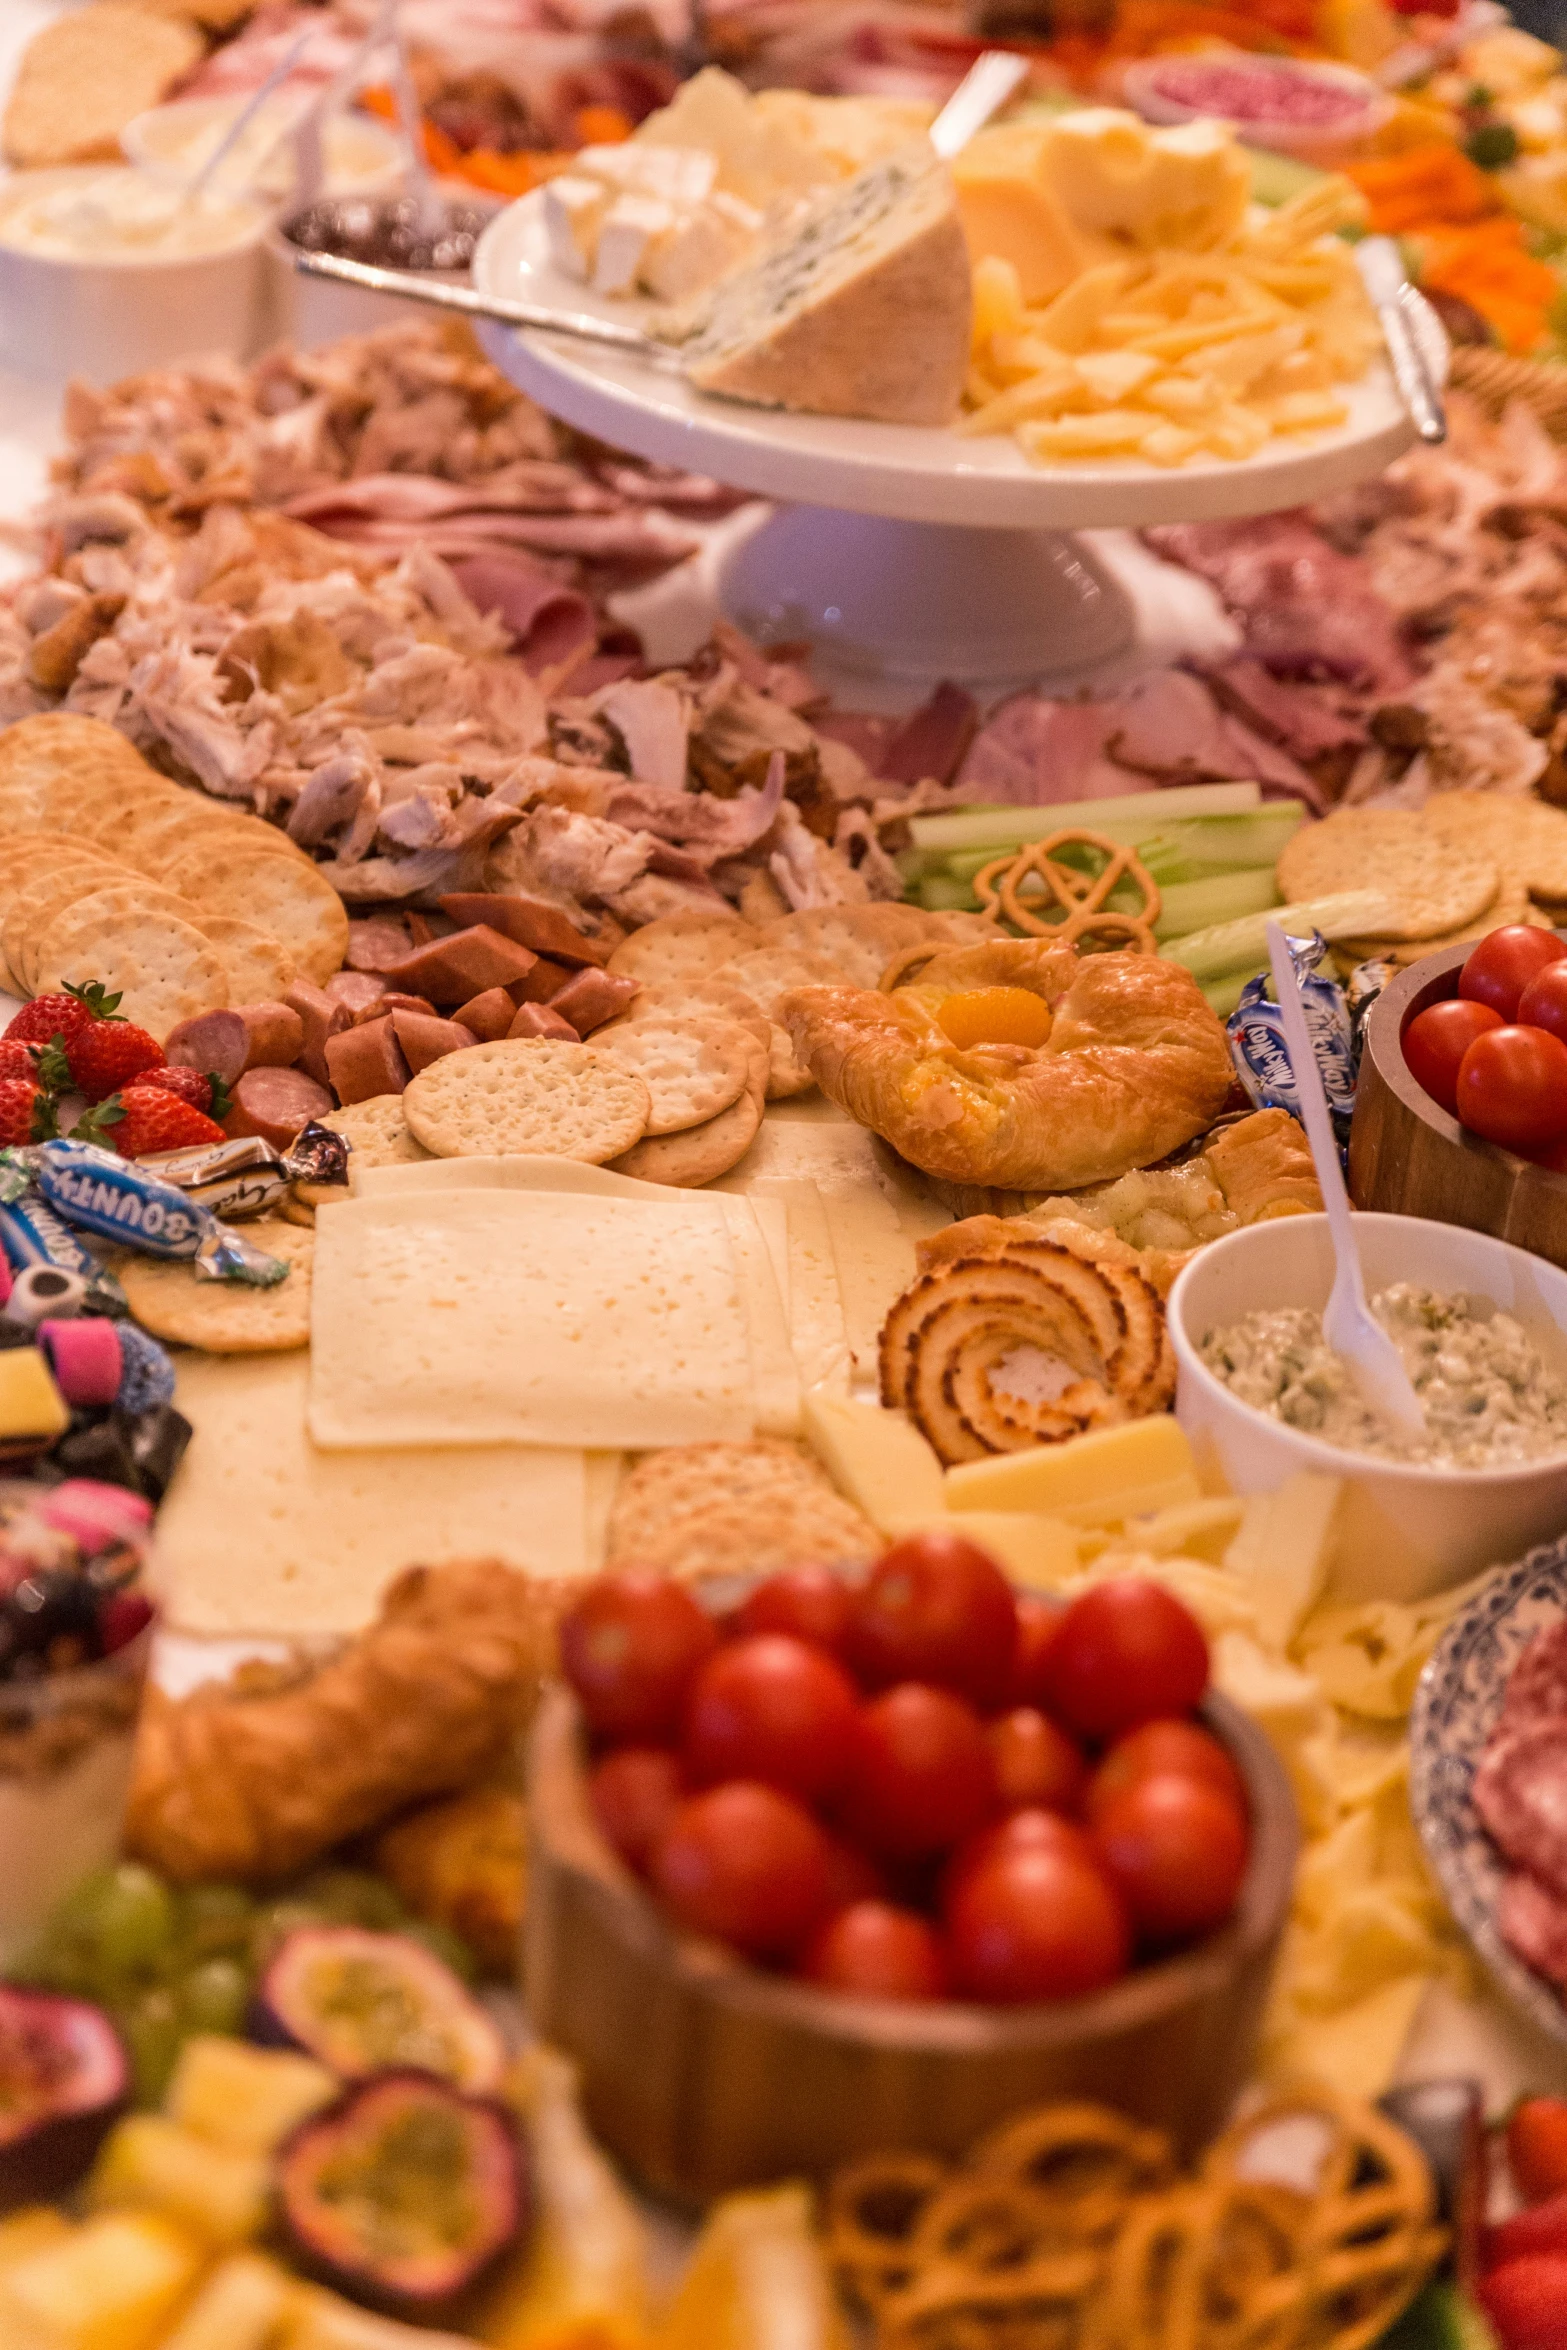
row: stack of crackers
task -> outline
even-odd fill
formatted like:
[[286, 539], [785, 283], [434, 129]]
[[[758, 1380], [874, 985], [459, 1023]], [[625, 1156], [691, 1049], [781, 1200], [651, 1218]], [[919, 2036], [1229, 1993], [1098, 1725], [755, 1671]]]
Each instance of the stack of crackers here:
[[347, 914], [334, 888], [284, 833], [254, 817], [230, 811], [156, 773], [116, 729], [93, 719], [56, 714], [12, 726], [0, 738], [0, 947], [13, 991], [31, 995], [94, 979], [121, 996], [121, 1012], [162, 1040], [177, 1023], [208, 1009], [278, 998], [297, 975], [320, 984], [341, 967], [348, 940]]
[[766, 1573], [808, 1560], [824, 1563], [872, 1558], [884, 1545], [873, 1526], [839, 1494], [821, 1467], [802, 1447], [782, 1439], [759, 1439], [751, 1443], [678, 1446], [643, 1455], [624, 1476], [611, 1509], [607, 1539], [607, 1569], [637, 1567], [674, 1574], [687, 1581], [714, 1575]]
[[1375, 887], [1399, 912], [1378, 937], [1340, 941], [1333, 951], [1341, 969], [1372, 958], [1408, 965], [1441, 948], [1479, 938], [1506, 924], [1553, 924], [1567, 916], [1567, 814], [1528, 795], [1458, 791], [1434, 795], [1419, 812], [1371, 806], [1341, 809], [1297, 832], [1278, 861], [1278, 887], [1287, 904], [1354, 888]]

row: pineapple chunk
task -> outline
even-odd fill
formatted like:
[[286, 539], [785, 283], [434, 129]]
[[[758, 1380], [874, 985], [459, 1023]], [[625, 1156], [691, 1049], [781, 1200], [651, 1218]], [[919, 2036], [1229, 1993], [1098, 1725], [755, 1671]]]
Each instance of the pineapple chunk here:
[[373, 2314], [324, 2290], [310, 2289], [300, 2295], [294, 2315], [280, 2339], [277, 2350], [477, 2350], [471, 2337], [431, 2332]]
[[253, 2254], [239, 2254], [223, 2262], [210, 2276], [175, 2331], [160, 2346], [160, 2350], [273, 2350], [299, 2289], [294, 2280], [274, 2262]]
[[185, 2042], [164, 2100], [164, 2113], [186, 2129], [218, 2145], [253, 2154], [270, 2154], [299, 2122], [332, 2100], [339, 2086], [331, 2073], [308, 2057], [293, 2052], [259, 2048], [233, 2038], [199, 2034]]
[[54, 2246], [72, 2233], [71, 2224], [59, 2210], [49, 2206], [28, 2206], [12, 2213], [0, 2222], [0, 2279], [4, 2278], [13, 2268], [36, 2253]]
[[195, 2283], [206, 2255], [188, 2236], [161, 2218], [149, 2215], [115, 2215], [92, 2220], [16, 2266], [4, 2282], [5, 2306], [15, 2310], [30, 2350], [32, 2337], [49, 2350], [148, 2350], [163, 2337], [174, 2311]]
[[186, 2227], [215, 2249], [229, 2249], [257, 2236], [267, 2220], [269, 2205], [270, 2168], [267, 2158], [220, 2147], [160, 2114], [135, 2114], [120, 2122], [104, 2145], [88, 2183], [88, 2201], [93, 2210], [150, 2209]]

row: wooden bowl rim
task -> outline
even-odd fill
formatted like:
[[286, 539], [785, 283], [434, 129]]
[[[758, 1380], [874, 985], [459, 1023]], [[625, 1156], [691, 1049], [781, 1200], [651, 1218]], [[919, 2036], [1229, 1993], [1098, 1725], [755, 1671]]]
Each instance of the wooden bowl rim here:
[[1120, 1981], [1079, 1999], [1010, 2008], [956, 2000], [891, 2001], [830, 1992], [750, 1965], [716, 1942], [680, 1932], [601, 1834], [588, 1803], [582, 1714], [570, 1689], [558, 1682], [546, 1690], [529, 1743], [530, 1838], [548, 1851], [550, 1865], [575, 1877], [601, 1909], [610, 1928], [684, 1985], [719, 2004], [832, 2039], [934, 2053], [1021, 2051], [1120, 2038], [1226, 1987], [1241, 1963], [1274, 1945], [1289, 1911], [1300, 1838], [1298, 1815], [1287, 1772], [1261, 1728], [1229, 1700], [1211, 1689], [1198, 1711], [1238, 1764], [1246, 1790], [1253, 1828], [1250, 1858], [1234, 1913], [1220, 1930], [1192, 1949], [1138, 1967]]

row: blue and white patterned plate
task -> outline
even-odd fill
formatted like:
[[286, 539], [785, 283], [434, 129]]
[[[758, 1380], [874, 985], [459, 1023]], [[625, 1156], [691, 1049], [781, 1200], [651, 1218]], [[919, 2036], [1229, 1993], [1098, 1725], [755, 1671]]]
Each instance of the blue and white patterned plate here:
[[1567, 1541], [1565, 1537], [1498, 1571], [1448, 1628], [1421, 1675], [1411, 1715], [1411, 1807], [1428, 1858], [1459, 1924], [1503, 1992], [1552, 2038], [1567, 2044], [1567, 2007], [1549, 1983], [1522, 1962], [1502, 1939], [1495, 1917], [1507, 1866], [1478, 1818], [1471, 1795], [1474, 1773], [1501, 1714], [1507, 1680], [1534, 1634], [1560, 1621], [1567, 1604]]

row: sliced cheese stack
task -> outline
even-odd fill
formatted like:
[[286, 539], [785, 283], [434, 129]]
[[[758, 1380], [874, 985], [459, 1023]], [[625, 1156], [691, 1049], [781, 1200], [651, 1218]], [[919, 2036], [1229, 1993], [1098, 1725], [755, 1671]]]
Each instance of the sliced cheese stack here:
[[725, 397], [799, 411], [930, 426], [948, 425], [957, 412], [969, 355], [972, 314], [971, 270], [952, 180], [928, 142], [914, 142], [811, 201], [788, 238], [721, 282], [699, 329], [683, 348], [686, 372], [697, 388]]

